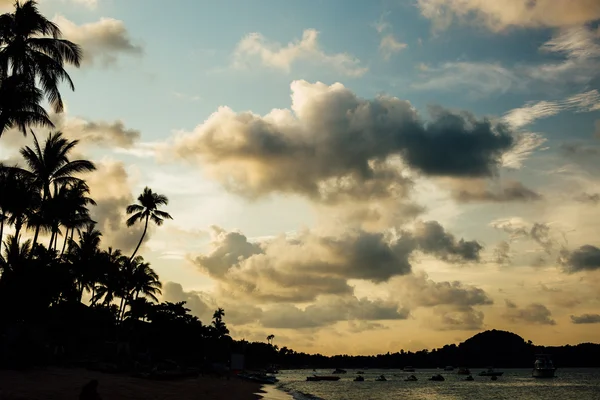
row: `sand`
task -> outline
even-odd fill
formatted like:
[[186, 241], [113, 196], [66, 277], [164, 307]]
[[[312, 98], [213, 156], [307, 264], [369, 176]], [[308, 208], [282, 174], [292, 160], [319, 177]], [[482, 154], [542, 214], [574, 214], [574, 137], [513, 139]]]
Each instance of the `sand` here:
[[48, 368], [26, 371], [16, 371], [0, 370], [0, 400], [77, 400], [83, 385], [95, 378], [99, 381], [98, 393], [103, 400], [158, 400], [168, 399], [185, 400], [190, 399], [201, 400], [253, 400], [262, 398], [254, 393], [260, 392], [260, 385], [250, 382], [243, 381], [234, 377], [229, 380], [224, 378], [202, 377], [191, 379], [171, 381], [153, 381], [121, 375], [116, 375], [79, 369]]

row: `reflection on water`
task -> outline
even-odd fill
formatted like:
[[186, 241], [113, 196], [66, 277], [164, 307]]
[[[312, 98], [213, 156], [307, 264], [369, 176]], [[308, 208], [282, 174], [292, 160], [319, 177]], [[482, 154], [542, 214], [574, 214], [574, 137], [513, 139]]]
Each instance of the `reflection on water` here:
[[[531, 379], [531, 369], [506, 369], [503, 376], [494, 382], [488, 377], [478, 377], [479, 370], [472, 370], [474, 381], [464, 381], [465, 376], [458, 375], [454, 372], [446, 372], [439, 370], [419, 370], [409, 373], [398, 370], [366, 370], [364, 376], [365, 382], [353, 382], [357, 370], [348, 370], [347, 374], [341, 376], [341, 380], [336, 382], [307, 382], [305, 377], [315, 372], [308, 370], [282, 371], [278, 377], [280, 381], [280, 388], [289, 392], [297, 399], [308, 398], [320, 398], [326, 400], [387, 400], [396, 399], [419, 400], [498, 399], [505, 400], [545, 400], [550, 399], [573, 400], [600, 399], [600, 369], [559, 369], [555, 379]], [[436, 382], [427, 380], [433, 375], [440, 373], [446, 378], [445, 382]], [[407, 382], [403, 380], [412, 373], [418, 377], [417, 382]], [[375, 378], [383, 373], [388, 382], [376, 382]], [[317, 371], [318, 374], [331, 374], [330, 370]]]

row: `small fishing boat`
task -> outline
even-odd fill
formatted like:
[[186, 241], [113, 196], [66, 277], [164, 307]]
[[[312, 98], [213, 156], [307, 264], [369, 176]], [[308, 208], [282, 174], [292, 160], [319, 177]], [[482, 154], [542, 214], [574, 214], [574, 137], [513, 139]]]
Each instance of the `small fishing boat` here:
[[498, 378], [498, 376], [494, 375], [492, 377], [491, 375], [491, 380], [494, 381], [496, 381]]
[[334, 376], [316, 375], [312, 375], [314, 376], [309, 376], [305, 379], [308, 381], [336, 381], [340, 380], [340, 377], [338, 376]]
[[469, 375], [463, 380], [468, 381], [474, 381], [474, 379], [472, 375]]
[[376, 381], [387, 381], [387, 380], [384, 375], [381, 375], [374, 380]]
[[409, 376], [404, 380], [408, 382], [416, 381], [418, 380], [416, 376], [415, 375], [411, 375]]
[[500, 371], [496, 371], [491, 367], [490, 367], [486, 370], [482, 371], [477, 375], [482, 376], [490, 376], [490, 377], [494, 376], [498, 377], [503, 375], [504, 372]]
[[333, 374], [346, 374], [347, 372], [346, 370], [337, 368], [333, 371]]
[[457, 372], [458, 375], [471, 375], [471, 370], [470, 372], [469, 368], [459, 368]]
[[364, 381], [364, 377], [359, 375], [360, 376], [355, 377], [354, 381], [356, 382], [360, 382]]
[[415, 368], [411, 366], [405, 366], [403, 369], [404, 372], [415, 372]]
[[536, 359], [532, 373], [533, 378], [551, 378], [555, 377], [555, 373], [556, 369], [549, 355], [544, 354], [536, 355]]
[[446, 366], [444, 369], [444, 371], [453, 371], [454, 369], [454, 367], [452, 366]]
[[428, 380], [433, 381], [445, 381], [445, 379], [442, 375], [438, 374], [436, 375], [434, 375]]

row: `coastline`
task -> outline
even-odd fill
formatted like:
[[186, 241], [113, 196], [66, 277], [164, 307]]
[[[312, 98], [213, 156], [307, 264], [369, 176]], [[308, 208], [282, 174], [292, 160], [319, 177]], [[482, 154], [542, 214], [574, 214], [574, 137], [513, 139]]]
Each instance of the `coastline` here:
[[203, 398], [214, 400], [251, 400], [264, 399], [261, 385], [235, 378], [228, 379], [202, 376], [197, 378], [168, 381], [154, 381], [131, 377], [126, 375], [101, 373], [84, 369], [50, 367], [23, 371], [5, 370], [0, 370], [0, 399], [7, 400], [41, 399], [70, 400], [78, 398], [81, 388], [92, 379], [97, 379], [99, 383], [98, 392], [101, 397], [107, 399], [141, 400], [154, 399], [175, 399], [182, 400]]
[[261, 400], [294, 400], [294, 397], [290, 394], [284, 391], [279, 389], [273, 385], [263, 385], [259, 393]]

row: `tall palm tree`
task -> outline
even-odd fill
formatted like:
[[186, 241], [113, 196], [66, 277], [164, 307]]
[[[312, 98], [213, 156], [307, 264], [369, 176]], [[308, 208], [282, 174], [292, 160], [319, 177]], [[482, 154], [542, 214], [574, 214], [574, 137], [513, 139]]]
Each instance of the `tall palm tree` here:
[[30, 226], [31, 222], [35, 217], [38, 211], [40, 203], [39, 193], [36, 189], [31, 180], [21, 174], [19, 167], [8, 167], [4, 166], [1, 170], [2, 172], [0, 182], [0, 207], [2, 211], [4, 223], [10, 225], [14, 226], [14, 243], [18, 246], [21, 230], [23, 226]]
[[28, 126], [35, 125], [53, 128], [54, 126], [49, 117], [46, 111], [40, 104], [43, 98], [42, 92], [38, 89], [29, 81], [21, 75], [15, 75], [3, 78], [0, 75], [0, 138], [6, 130], [13, 128], [18, 128], [25, 136]]
[[69, 242], [69, 251], [66, 258], [70, 263], [72, 267], [72, 275], [76, 284], [78, 297], [80, 302], [83, 292], [87, 289], [93, 292], [97, 278], [100, 260], [99, 256], [100, 252], [99, 246], [101, 242], [101, 232], [95, 229], [94, 224], [89, 224], [86, 230], [79, 232], [79, 240]]
[[121, 320], [125, 317], [126, 307], [134, 300], [138, 299], [140, 295], [155, 302], [158, 302], [157, 294], [161, 294], [162, 285], [157, 274], [150, 266], [150, 264], [145, 262], [141, 256], [137, 256], [132, 260], [125, 263], [122, 272], [123, 283], [121, 299]]
[[[61, 132], [49, 133], [42, 149], [34, 133], [33, 136], [34, 142], [32, 147], [27, 146], [21, 149], [20, 152], [26, 163], [28, 169], [21, 169], [20, 172], [23, 177], [29, 180], [37, 187], [41, 194], [42, 204], [43, 209], [50, 196], [58, 192], [59, 188], [65, 185], [76, 185], [82, 180], [74, 175], [95, 170], [95, 166], [91, 161], [85, 160], [69, 160], [69, 154], [79, 142], [78, 140], [69, 140], [63, 136]], [[42, 218], [40, 218], [35, 229], [33, 244], [35, 247], [42, 223]]]
[[126, 210], [127, 214], [134, 214], [125, 222], [129, 228], [139, 221], [144, 221], [144, 229], [139, 242], [129, 260], [133, 260], [146, 234], [148, 226], [149, 220], [152, 220], [158, 226], [162, 225], [164, 219], [173, 219], [171, 215], [158, 209], [161, 205], [168, 205], [168, 199], [166, 196], [155, 193], [149, 188], [145, 187], [142, 193], [137, 198], [138, 203], [129, 205]]
[[64, 106], [57, 84], [65, 80], [73, 91], [74, 85], [64, 67], [67, 63], [79, 68], [82, 58], [82, 51], [78, 45], [62, 38], [62, 33], [57, 25], [43, 16], [39, 11], [35, 0], [28, 0], [22, 3], [16, 0], [14, 12], [0, 15], [0, 77], [6, 77], [12, 75], [23, 75], [33, 84], [38, 81], [48, 100], [56, 112], [63, 112]]
[[94, 294], [92, 297], [92, 306], [99, 302], [106, 307], [110, 305], [116, 297], [118, 297], [122, 292], [121, 288], [123, 280], [121, 276], [121, 272], [125, 263], [128, 261], [127, 257], [123, 255], [119, 249], [113, 249], [109, 247], [108, 250], [101, 253], [101, 263], [102, 267], [101, 272], [94, 287]]

